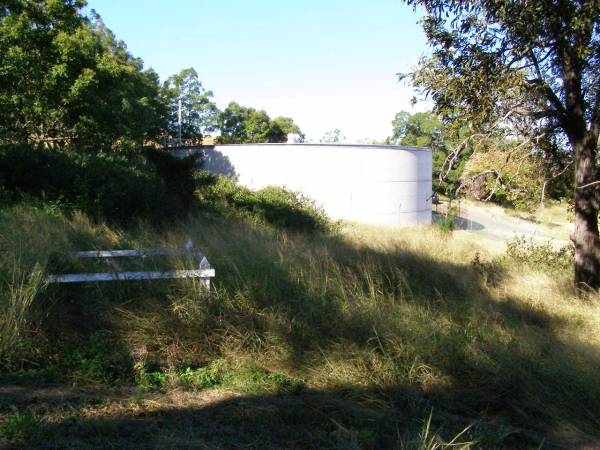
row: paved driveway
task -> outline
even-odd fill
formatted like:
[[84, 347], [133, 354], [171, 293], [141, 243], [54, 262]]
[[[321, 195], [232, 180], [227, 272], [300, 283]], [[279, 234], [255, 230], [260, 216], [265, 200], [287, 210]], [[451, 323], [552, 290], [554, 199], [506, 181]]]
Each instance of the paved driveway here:
[[558, 244], [564, 244], [568, 242], [568, 237], [571, 231], [571, 226], [559, 225], [553, 228], [534, 222], [507, 215], [502, 209], [498, 208], [480, 207], [471, 204], [465, 205], [461, 205], [460, 218], [458, 222], [458, 229], [467, 231], [494, 239], [495, 240], [507, 241], [519, 236], [523, 236], [539, 240], [556, 242]]

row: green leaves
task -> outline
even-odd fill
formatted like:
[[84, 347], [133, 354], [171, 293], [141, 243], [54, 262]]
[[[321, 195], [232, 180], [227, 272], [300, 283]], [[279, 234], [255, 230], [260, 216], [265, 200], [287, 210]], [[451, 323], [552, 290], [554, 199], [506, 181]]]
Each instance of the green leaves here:
[[460, 186], [460, 179], [464, 165], [473, 151], [472, 146], [468, 145], [456, 157], [451, 165], [448, 158], [468, 135], [468, 130], [459, 123], [448, 124], [443, 122], [437, 114], [430, 112], [424, 112], [412, 114], [402, 111], [397, 114], [392, 122], [393, 131], [391, 136], [387, 138], [386, 143], [397, 145], [424, 147], [430, 148], [433, 153], [433, 177], [437, 185], [435, 189], [451, 195]]
[[219, 114], [218, 119], [218, 127], [221, 131], [220, 142], [226, 144], [255, 143], [276, 143], [287, 142], [287, 133], [292, 133], [299, 134], [302, 138], [303, 134], [291, 118], [279, 117], [272, 120], [265, 111], [258, 111], [252, 108], [241, 106], [235, 102], [231, 102], [226, 109]]
[[5, 55], [0, 61], [0, 142], [11, 143], [37, 142], [49, 145], [72, 145], [82, 149], [92, 146], [94, 150], [111, 150], [117, 142], [121, 144], [134, 143], [140, 145], [147, 140], [156, 138], [160, 132], [166, 111], [158, 96], [158, 79], [153, 72], [143, 70], [143, 64], [128, 53], [123, 43], [116, 40], [97, 15], [90, 20], [79, 12], [86, 3], [82, 1], [40, 0], [15, 0], [5, 7], [0, 20], [0, 54]]
[[212, 91], [206, 91], [199, 80], [196, 70], [192, 68], [186, 68], [179, 73], [168, 78], [162, 87], [161, 93], [168, 106], [168, 135], [177, 136], [178, 132], [178, 109], [180, 101], [182, 108], [182, 137], [186, 139], [200, 140], [205, 132], [213, 131], [216, 125], [217, 115], [217, 106], [212, 100], [213, 95]]

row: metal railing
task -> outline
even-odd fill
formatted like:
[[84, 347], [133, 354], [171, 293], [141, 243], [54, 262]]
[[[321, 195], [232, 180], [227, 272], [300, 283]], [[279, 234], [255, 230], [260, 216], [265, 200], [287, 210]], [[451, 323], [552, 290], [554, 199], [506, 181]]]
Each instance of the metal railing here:
[[[116, 270], [109, 272], [87, 273], [55, 274], [48, 276], [48, 283], [77, 283], [90, 282], [144, 280], [188, 278], [200, 278], [204, 287], [210, 289], [211, 278], [215, 278], [215, 271], [204, 254], [193, 246], [192, 240], [188, 240], [184, 248], [165, 248], [130, 250], [116, 250], [84, 251], [70, 253], [69, 256], [73, 258], [104, 258]], [[116, 259], [126, 257], [136, 257], [141, 258], [149, 256], [184, 256], [187, 255], [192, 256], [198, 265], [197, 268], [191, 269], [156, 271], [123, 271]]]

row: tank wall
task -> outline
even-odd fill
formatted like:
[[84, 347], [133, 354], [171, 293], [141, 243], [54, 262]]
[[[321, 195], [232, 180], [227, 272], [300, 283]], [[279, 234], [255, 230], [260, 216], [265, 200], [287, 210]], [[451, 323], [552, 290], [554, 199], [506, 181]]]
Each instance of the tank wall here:
[[300, 191], [320, 204], [331, 218], [351, 220], [368, 224], [410, 226], [431, 224], [432, 159], [430, 150], [405, 147], [354, 145], [251, 144], [245, 145], [222, 145], [204, 149], [206, 170], [236, 179], [239, 183], [252, 189], [258, 189], [270, 185], [284, 186], [291, 190]]

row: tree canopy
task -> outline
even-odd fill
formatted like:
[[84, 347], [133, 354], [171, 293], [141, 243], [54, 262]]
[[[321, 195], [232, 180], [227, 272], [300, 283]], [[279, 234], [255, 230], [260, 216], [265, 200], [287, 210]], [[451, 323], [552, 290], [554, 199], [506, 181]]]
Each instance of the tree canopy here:
[[451, 165], [447, 165], [447, 159], [461, 139], [465, 139], [465, 131], [461, 130], [457, 133], [442, 121], [438, 115], [432, 112], [420, 112], [413, 114], [401, 110], [392, 121], [392, 135], [385, 140], [386, 144], [407, 146], [426, 147], [432, 149], [434, 189], [441, 191], [452, 196], [461, 183], [461, 177], [466, 162], [473, 150], [469, 147], [457, 156], [457, 160]]
[[206, 132], [214, 131], [216, 126], [218, 110], [216, 105], [212, 100], [213, 95], [212, 91], [206, 91], [199, 79], [196, 70], [192, 68], [186, 68], [179, 73], [168, 78], [163, 85], [162, 92], [168, 106], [168, 134], [175, 137], [178, 133], [178, 113], [179, 105], [181, 101], [182, 119], [181, 133], [183, 138], [199, 141]]
[[0, 143], [39, 143], [49, 146], [69, 147], [93, 151], [109, 151], [125, 147], [140, 147], [146, 144], [162, 142], [166, 138], [175, 138], [178, 134], [178, 111], [180, 102], [182, 109], [182, 138], [200, 144], [203, 135], [220, 129], [222, 142], [238, 143], [263, 142], [286, 142], [288, 132], [304, 136], [291, 118], [279, 117], [272, 120], [265, 112], [231, 103], [223, 112], [219, 112], [213, 100], [213, 93], [204, 88], [195, 69], [187, 68], [170, 77], [162, 84], [154, 70], [144, 68], [143, 61], [130, 55], [124, 42], [118, 40], [93, 10], [87, 16], [81, 12], [86, 0], [8, 0], [0, 8]]
[[542, 152], [547, 160], [559, 160], [566, 150], [572, 156], [575, 173], [575, 232], [572, 238], [576, 248], [575, 277], [577, 286], [600, 288], [600, 240], [598, 236], [598, 213], [600, 206], [598, 175], [597, 149], [600, 132], [600, 78], [598, 74], [600, 59], [600, 1], [553, 0], [527, 1], [490, 0], [472, 1], [406, 0], [408, 4], [424, 7], [423, 27], [433, 51], [431, 56], [423, 59], [418, 70], [412, 74], [412, 82], [434, 100], [438, 112], [448, 121], [459, 119], [468, 123], [473, 135], [493, 139], [498, 136], [520, 142], [509, 151], [529, 146], [532, 152]]
[[96, 148], [109, 148], [117, 142], [141, 143], [156, 136], [163, 127], [164, 108], [159, 99], [158, 75], [150, 70], [144, 70], [142, 60], [130, 56], [124, 43], [116, 39], [95, 13], [88, 19], [79, 12], [86, 2], [80, 0], [65, 1], [43, 0], [10, 0], [0, 11], [0, 106], [1, 140], [5, 142], [39, 142], [84, 147], [91, 144]]
[[302, 136], [302, 133], [297, 125], [290, 118], [278, 117], [272, 120], [265, 111], [239, 105], [235, 102], [231, 102], [218, 116], [218, 127], [221, 132], [219, 139], [219, 143], [229, 144], [252, 143], [280, 143], [287, 142], [287, 133], [295, 133]]

